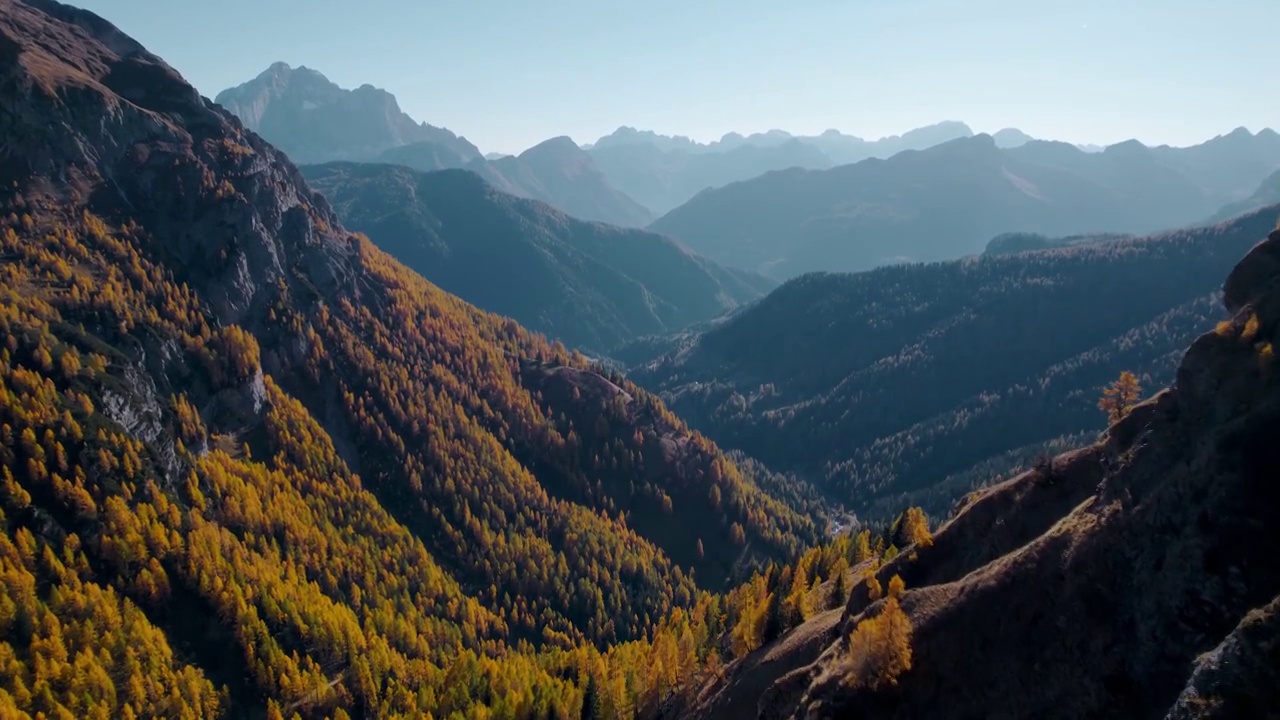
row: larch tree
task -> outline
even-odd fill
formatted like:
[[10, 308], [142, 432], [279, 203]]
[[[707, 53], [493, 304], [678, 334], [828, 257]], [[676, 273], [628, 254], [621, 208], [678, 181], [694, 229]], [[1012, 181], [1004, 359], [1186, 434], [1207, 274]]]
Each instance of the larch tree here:
[[1102, 398], [1099, 400], [1098, 407], [1107, 414], [1109, 424], [1114, 424], [1124, 417], [1140, 398], [1142, 389], [1135, 375], [1129, 371], [1123, 371], [1118, 379], [1104, 389]]

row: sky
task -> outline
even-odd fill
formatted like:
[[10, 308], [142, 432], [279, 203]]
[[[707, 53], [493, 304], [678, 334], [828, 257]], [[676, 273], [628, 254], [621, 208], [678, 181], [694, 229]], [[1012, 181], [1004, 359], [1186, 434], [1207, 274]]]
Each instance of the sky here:
[[517, 152], [550, 137], [568, 135], [582, 145], [624, 125], [711, 141], [732, 130], [746, 134], [778, 128], [797, 134], [816, 134], [830, 128], [872, 139], [944, 120], [961, 120], [982, 133], [1014, 126], [1036, 137], [1099, 145], [1135, 138], [1149, 144], [1190, 145], [1239, 127], [1280, 129], [1280, 56], [1274, 40], [1280, 25], [1280, 0], [647, 0], [218, 0], [70, 0], [106, 18], [159, 55], [207, 97], [253, 78], [276, 60], [317, 69], [344, 88], [370, 84], [390, 90], [411, 117], [461, 133], [486, 152]]

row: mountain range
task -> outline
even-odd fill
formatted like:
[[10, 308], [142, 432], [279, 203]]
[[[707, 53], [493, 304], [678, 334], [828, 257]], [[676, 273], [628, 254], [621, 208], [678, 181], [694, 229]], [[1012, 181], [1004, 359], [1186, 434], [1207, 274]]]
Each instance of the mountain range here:
[[1280, 165], [1280, 135], [1268, 129], [1255, 134], [1241, 129], [1191, 148], [1147, 147], [1133, 140], [1091, 154], [1064, 143], [1037, 141], [1002, 150], [988, 134], [959, 139], [926, 149], [819, 171], [796, 169], [774, 172], [703, 193], [651, 224], [651, 229], [672, 235], [711, 260], [761, 271], [781, 279], [816, 270], [862, 270], [889, 263], [943, 260], [980, 252], [991, 237], [1005, 232], [1031, 232], [1054, 236], [1100, 233], [1139, 233], [1194, 224], [1252, 191]]
[[771, 171], [793, 168], [824, 169], [873, 157], [885, 158], [907, 149], [922, 149], [958, 138], [972, 136], [973, 132], [967, 125], [957, 122], [946, 122], [875, 141], [867, 141], [832, 129], [818, 136], [798, 136], [779, 130], [745, 136], [733, 132], [714, 143], [700, 144], [683, 137], [668, 137], [624, 127], [599, 140], [588, 149], [609, 182], [659, 215], [682, 205], [702, 191], [755, 177]]
[[[670, 407], [723, 446], [746, 449], [771, 468], [796, 472], [864, 514], [884, 516], [912, 503], [943, 514], [954, 499], [994, 476], [1028, 464], [1039, 454], [1080, 443], [1101, 428], [1104, 418], [1095, 408], [1100, 388], [1124, 370], [1134, 371], [1147, 387], [1171, 383], [1180, 349], [1219, 320], [1217, 279], [1280, 219], [1280, 205], [1214, 227], [932, 264], [895, 266], [857, 274], [812, 273], [788, 282], [761, 301], [709, 329], [670, 338], [666, 345], [644, 342], [640, 349], [664, 351], [660, 357], [631, 369], [630, 378], [661, 395]], [[621, 352], [634, 363], [638, 352]]]
[[664, 687], [641, 643], [626, 657], [597, 650], [623, 640], [646, 638], [757, 561], [788, 559], [819, 536], [817, 521], [763, 492], [753, 476], [629, 381], [435, 287], [344, 226], [284, 155], [190, 87], [174, 70], [98, 16], [49, 0], [0, 0], [0, 128], [26, 150], [0, 158], [0, 578], [0, 714], [76, 717], [383, 717], [566, 716], [580, 712], [588, 674], [632, 706]]
[[[104, 18], [53, 0], [0, 1], [0, 718], [488, 718], [495, 720], [961, 719], [995, 717], [1214, 720], [1275, 716], [1280, 708], [1280, 497], [1279, 396], [1274, 347], [1280, 320], [1280, 205], [1214, 223], [1142, 237], [994, 230], [984, 254], [958, 260], [799, 276], [756, 300], [673, 335], [650, 335], [611, 355], [646, 358], [627, 374], [446, 292], [386, 250], [452, 282], [493, 265], [492, 282], [513, 285], [494, 302], [569, 303], [568, 317], [599, 334], [634, 317], [712, 313], [759, 278], [718, 268], [668, 237], [574, 219], [459, 168], [427, 173], [377, 161], [389, 136], [399, 119], [344, 144], [362, 157], [299, 169], [288, 156]], [[1084, 175], [1146, 216], [1187, 188], [1244, 199], [1267, 177], [1267, 134], [1236, 133], [1193, 152], [1114, 146], [1090, 161], [1011, 136], [961, 138], [939, 148]], [[422, 153], [443, 160], [469, 151], [462, 145]]]
[[486, 310], [512, 317], [524, 326], [575, 347], [601, 354], [640, 336], [670, 333], [713, 318], [760, 297], [774, 286], [762, 277], [744, 271], [726, 270], [695, 255], [665, 236], [577, 220], [542, 203], [501, 193], [476, 174], [462, 169], [424, 173], [393, 165], [336, 163], [302, 168], [309, 185], [324, 194], [347, 227], [366, 233], [379, 247], [442, 288]]
[[215, 101], [234, 114], [248, 127], [282, 149], [295, 162], [363, 161], [400, 164], [426, 171], [455, 168], [469, 168], [506, 193], [543, 201], [580, 218], [630, 227], [646, 225], [653, 217], [648, 210], [611, 187], [589, 156], [567, 138], [553, 138], [514, 157], [485, 158], [474, 145], [448, 130], [416, 122], [401, 111], [394, 95], [367, 84], [353, 90], [343, 89], [314, 70], [278, 62], [249, 82], [219, 93]]

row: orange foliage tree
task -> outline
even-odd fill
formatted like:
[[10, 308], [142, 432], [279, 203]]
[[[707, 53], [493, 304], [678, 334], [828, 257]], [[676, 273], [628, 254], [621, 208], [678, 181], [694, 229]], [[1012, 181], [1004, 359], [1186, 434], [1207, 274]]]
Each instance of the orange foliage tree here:
[[1139, 399], [1142, 389], [1135, 375], [1129, 371], [1123, 371], [1118, 379], [1104, 389], [1102, 398], [1099, 400], [1098, 407], [1107, 414], [1108, 422], [1113, 424], [1123, 418]]

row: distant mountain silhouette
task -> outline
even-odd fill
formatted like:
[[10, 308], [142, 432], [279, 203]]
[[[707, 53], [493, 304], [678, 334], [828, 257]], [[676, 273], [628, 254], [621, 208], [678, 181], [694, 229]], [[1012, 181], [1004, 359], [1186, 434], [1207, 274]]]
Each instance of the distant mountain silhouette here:
[[1208, 189], [1238, 199], [1244, 198], [1255, 190], [1263, 179], [1280, 168], [1280, 135], [1267, 127], [1254, 135], [1241, 126], [1228, 134], [1219, 136], [1198, 145], [1184, 148], [1161, 146], [1152, 148], [1152, 153], [1163, 162], [1182, 171]]
[[440, 146], [464, 162], [481, 156], [476, 146], [448, 130], [417, 122], [401, 111], [394, 95], [367, 84], [353, 90], [343, 89], [315, 70], [306, 67], [292, 68], [287, 63], [277, 62], [253, 80], [219, 93], [215, 101], [239, 117], [246, 126], [280, 148], [296, 162], [310, 163], [334, 160], [369, 160], [391, 148], [422, 142]]
[[624, 126], [587, 148], [612, 184], [657, 214], [662, 214], [686, 202], [701, 191], [756, 177], [769, 171], [793, 168], [823, 169], [875, 157], [886, 158], [906, 149], [922, 149], [957, 138], [972, 136], [972, 130], [963, 123], [948, 121], [872, 142], [831, 129], [817, 136], [794, 136], [778, 129], [746, 136], [731, 132], [716, 142], [701, 144], [682, 136], [667, 136]]
[[579, 218], [632, 227], [643, 226], [656, 217], [648, 209], [615, 189], [594, 166], [590, 156], [566, 138], [553, 138], [516, 157], [491, 153], [484, 157], [473, 144], [445, 129], [416, 122], [401, 111], [394, 95], [366, 84], [354, 90], [344, 90], [317, 71], [302, 67], [295, 69], [281, 61], [253, 80], [218, 94], [217, 101], [241, 119], [244, 124], [286, 152], [296, 163], [315, 164], [338, 160], [400, 164], [423, 172], [468, 167], [505, 192], [542, 201]]
[[644, 206], [615, 189], [597, 167], [591, 155], [579, 148], [567, 137], [557, 137], [540, 143], [517, 156], [499, 155], [492, 158], [476, 158], [463, 162], [446, 148], [430, 143], [419, 143], [391, 149], [381, 154], [376, 161], [402, 165], [424, 172], [461, 168], [474, 171], [499, 190], [520, 197], [542, 201], [579, 219], [604, 222], [624, 227], [642, 227], [654, 218]]
[[1274, 205], [1280, 204], [1280, 169], [1264, 179], [1251, 196], [1245, 199], [1228, 205], [1219, 210], [1209, 221], [1216, 222], [1224, 221]]
[[578, 147], [570, 138], [561, 136], [544, 141], [516, 156], [505, 156], [492, 161], [480, 160], [468, 164], [467, 168], [474, 171], [499, 190], [522, 197], [543, 201], [577, 218], [604, 222], [625, 227], [641, 227], [654, 218], [647, 208], [611, 185], [589, 154]]
[[619, 188], [655, 213], [665, 212], [682, 204], [702, 191], [760, 175], [771, 170], [794, 167], [825, 168], [831, 165], [828, 155], [795, 139], [781, 144], [769, 145], [741, 145], [731, 150], [711, 152], [664, 151], [655, 145], [644, 143], [613, 145], [593, 148], [590, 152], [596, 164], [612, 186]]
[[1256, 135], [1234, 133], [1191, 148], [1147, 148], [1134, 140], [1109, 147], [1101, 153], [1088, 153], [1066, 143], [1035, 141], [1011, 149], [999, 149], [991, 135], [956, 140], [920, 152], [903, 152], [887, 160], [875, 159], [823, 171], [785, 170], [703, 193], [656, 221], [651, 228], [683, 239], [692, 249], [720, 262], [765, 271], [781, 279], [814, 270], [859, 270], [899, 261], [936, 261], [980, 252], [989, 238], [1005, 232], [1032, 232], [1052, 236], [1105, 233], [1138, 233], [1188, 225], [1209, 216], [1225, 203], [1244, 196], [1280, 164], [1280, 144], [1268, 130]]
[[1015, 128], [1006, 128], [993, 133], [993, 138], [997, 146], [1001, 148], [1010, 148], [1019, 147], [1035, 140], [1036, 139]]
[[1102, 386], [1126, 369], [1137, 373], [1146, 387], [1171, 383], [1181, 349], [1221, 318], [1218, 287], [1234, 263], [1275, 225], [1278, 206], [1221, 225], [1147, 237], [923, 265], [895, 266], [857, 274], [816, 273], [790, 280], [758, 303], [705, 331], [677, 338], [667, 347], [648, 339], [638, 345], [664, 352], [660, 359], [634, 367], [628, 376], [662, 395], [671, 408], [722, 446], [745, 449], [773, 469], [798, 472], [864, 515], [883, 516], [915, 503], [941, 513], [971, 485], [1030, 462], [1040, 453], [1081, 443], [1104, 425], [1096, 404]]
[[323, 193], [349, 228], [367, 233], [374, 243], [440, 287], [484, 309], [512, 317], [525, 326], [580, 348], [600, 353], [642, 335], [671, 332], [721, 314], [764, 294], [772, 285], [758, 275], [721, 268], [660, 235], [576, 220], [544, 204], [499, 192], [473, 172], [458, 170], [424, 173], [393, 165], [335, 163], [302, 168], [309, 184]]

